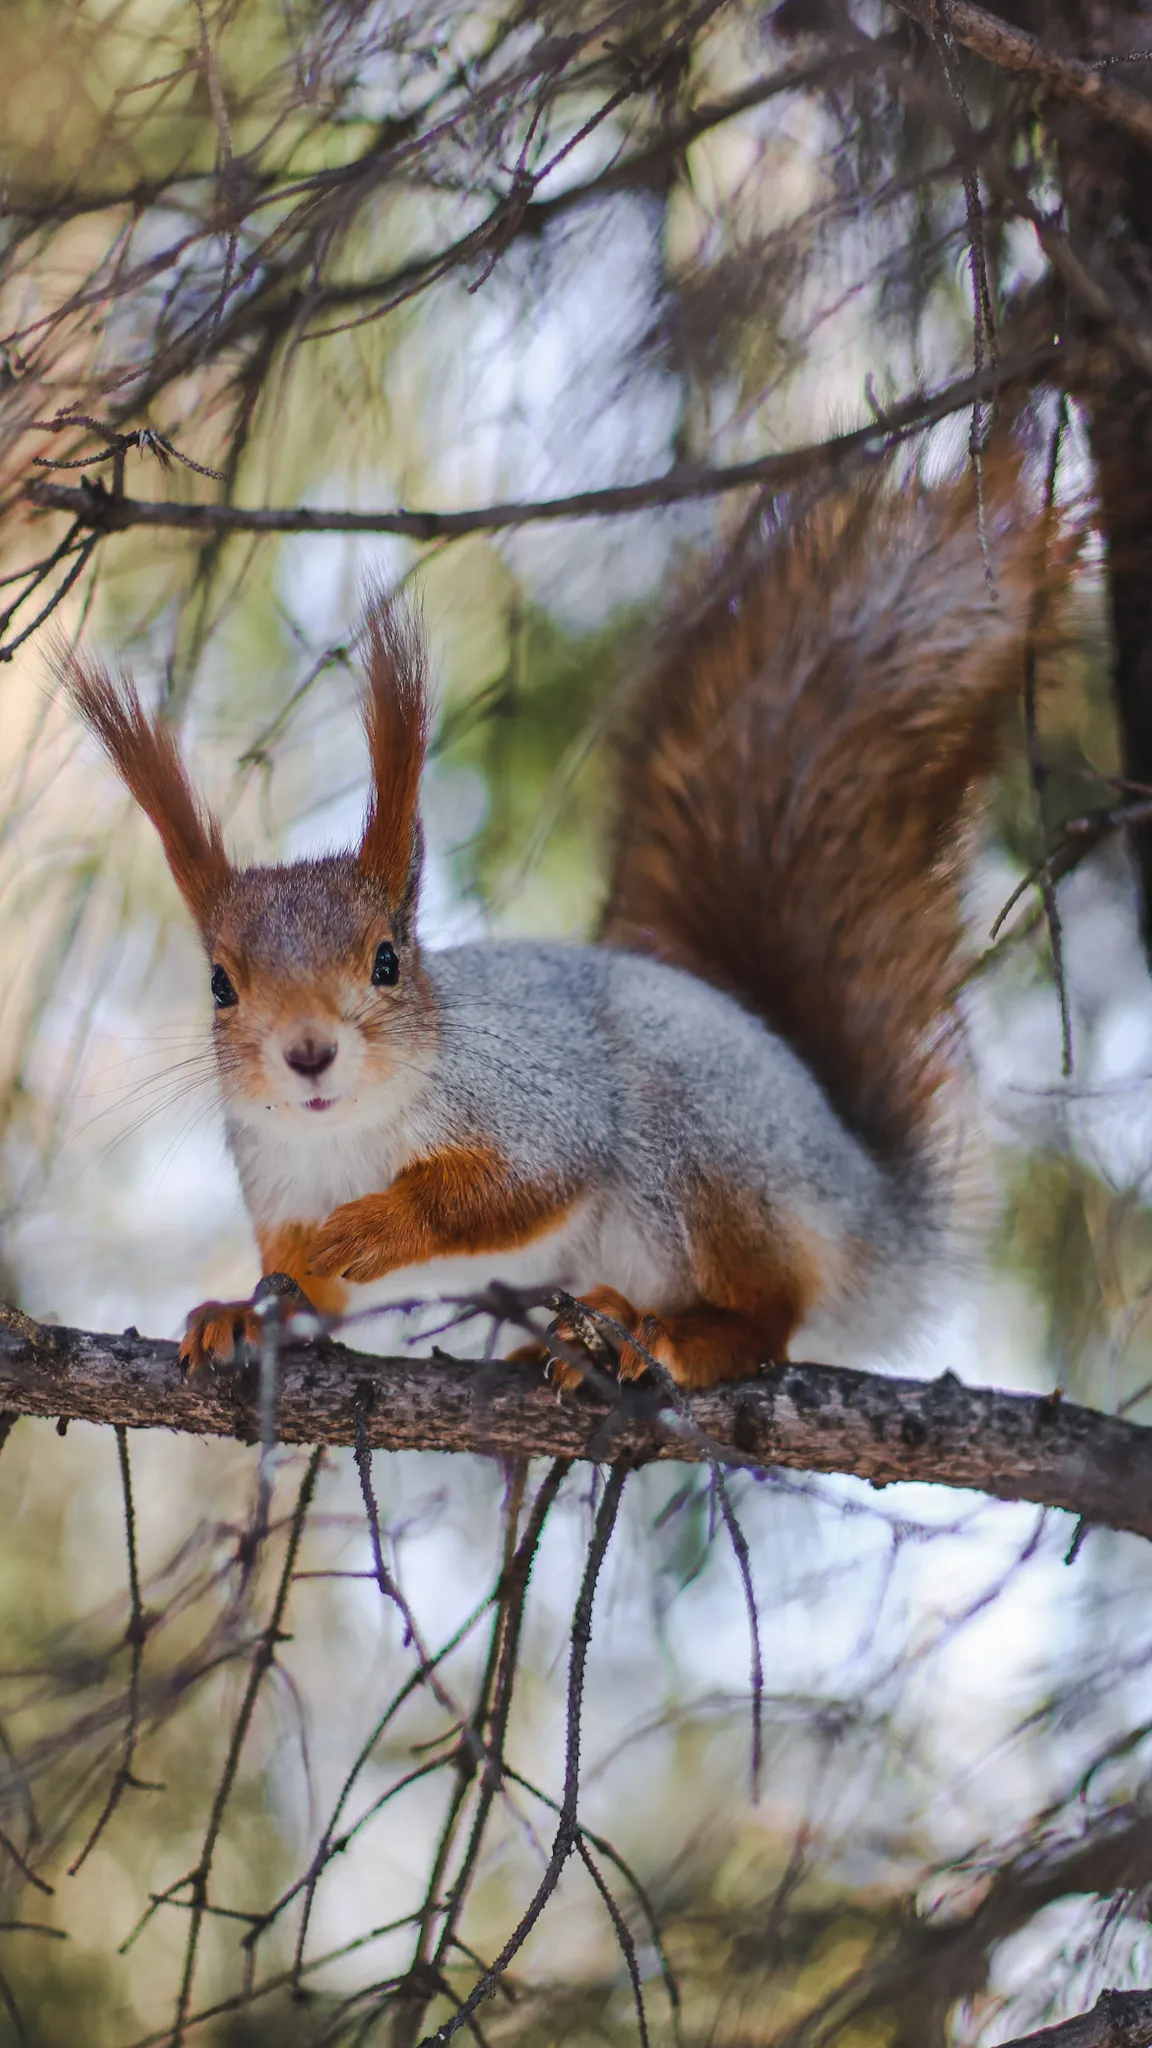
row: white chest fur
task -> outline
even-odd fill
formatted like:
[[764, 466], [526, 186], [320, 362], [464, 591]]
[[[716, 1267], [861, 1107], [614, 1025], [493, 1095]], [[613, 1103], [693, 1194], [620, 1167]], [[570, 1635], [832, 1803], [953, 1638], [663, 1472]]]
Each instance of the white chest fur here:
[[436, 1135], [410, 1110], [387, 1124], [344, 1120], [330, 1125], [272, 1114], [264, 1124], [254, 1115], [228, 1124], [228, 1139], [239, 1171], [249, 1213], [259, 1229], [295, 1222], [320, 1222], [341, 1204], [384, 1190], [410, 1160], [436, 1145]]
[[[648, 1242], [630, 1219], [620, 1215], [612, 1204], [591, 1197], [568, 1212], [561, 1224], [513, 1250], [439, 1258], [393, 1272], [378, 1282], [351, 1288], [349, 1341], [369, 1349], [386, 1349], [398, 1340], [401, 1306], [412, 1306], [418, 1332], [445, 1321], [442, 1304], [472, 1299], [484, 1294], [493, 1280], [527, 1291], [561, 1288], [578, 1295], [599, 1284], [614, 1287], [639, 1309], [671, 1312], [691, 1299], [691, 1283], [686, 1264], [670, 1256], [667, 1248]], [[509, 1325], [501, 1335], [502, 1350], [527, 1341], [527, 1332]], [[458, 1348], [455, 1333], [440, 1338], [447, 1348]], [[487, 1325], [479, 1324], [480, 1341], [487, 1335]]]
[[[377, 1282], [351, 1287], [349, 1340], [370, 1349], [388, 1348], [397, 1341], [399, 1305], [419, 1304], [418, 1326], [444, 1321], [438, 1305], [481, 1295], [493, 1280], [527, 1291], [558, 1287], [577, 1294], [599, 1284], [613, 1287], [640, 1309], [670, 1312], [692, 1299], [688, 1252], [649, 1237], [632, 1213], [608, 1197], [591, 1195], [571, 1208], [556, 1227], [513, 1249], [434, 1259], [393, 1272]], [[229, 1133], [252, 1219], [262, 1230], [293, 1222], [320, 1222], [339, 1205], [384, 1190], [410, 1160], [435, 1147], [438, 1134], [416, 1105], [388, 1128], [346, 1122], [323, 1129], [271, 1117], [266, 1126], [253, 1119], [232, 1126]], [[510, 1342], [524, 1341], [523, 1333], [511, 1332]]]

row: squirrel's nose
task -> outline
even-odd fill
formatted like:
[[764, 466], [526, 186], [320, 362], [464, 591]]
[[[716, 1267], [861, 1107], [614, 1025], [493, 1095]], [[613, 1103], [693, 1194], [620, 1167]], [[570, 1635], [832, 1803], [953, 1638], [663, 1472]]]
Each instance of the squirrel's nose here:
[[321, 1043], [311, 1038], [306, 1038], [299, 1043], [286, 1048], [284, 1054], [286, 1062], [293, 1071], [309, 1079], [316, 1079], [330, 1067], [336, 1058], [337, 1048], [334, 1043]]

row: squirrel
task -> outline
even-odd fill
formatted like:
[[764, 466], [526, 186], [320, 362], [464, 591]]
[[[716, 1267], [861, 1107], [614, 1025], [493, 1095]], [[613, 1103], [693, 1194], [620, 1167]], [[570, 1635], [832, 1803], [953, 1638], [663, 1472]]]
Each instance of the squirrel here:
[[[1000, 587], [992, 590], [973, 486], [866, 477], [783, 529], [679, 629], [633, 696], [606, 910], [595, 944], [492, 940], [426, 952], [417, 931], [423, 841], [417, 804], [430, 720], [425, 644], [414, 616], [377, 598], [367, 609], [365, 723], [373, 784], [358, 847], [282, 866], [237, 866], [191, 784], [170, 726], [145, 714], [131, 681], [77, 655], [66, 664], [71, 701], [154, 826], [204, 946], [226, 1132], [267, 1277], [327, 1316], [491, 1282], [564, 1291], [574, 1302], [537, 1349], [560, 1386], [575, 1385], [603, 1316], [616, 1328], [619, 1375], [637, 1377], [654, 1358], [687, 1390], [740, 1378], [786, 1359], [798, 1332], [890, 1331], [917, 1313], [951, 1232], [956, 1198], [956, 997], [965, 962], [961, 893], [974, 807], [995, 763], [1002, 711], [1018, 689], [1040, 576], [1056, 576], [1014, 465], [986, 484], [985, 523]], [[205, 1304], [190, 1315], [180, 1356], [190, 1371], [260, 1342], [257, 1300]]]

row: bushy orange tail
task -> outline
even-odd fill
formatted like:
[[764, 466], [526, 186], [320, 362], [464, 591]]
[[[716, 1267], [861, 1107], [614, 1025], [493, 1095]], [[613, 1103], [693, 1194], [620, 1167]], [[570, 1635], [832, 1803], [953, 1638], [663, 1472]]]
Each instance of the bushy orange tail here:
[[987, 589], [971, 481], [937, 489], [871, 479], [794, 526], [686, 632], [639, 691], [623, 753], [619, 835], [603, 939], [683, 966], [732, 992], [799, 1051], [844, 1119], [880, 1159], [905, 1162], [928, 1143], [946, 1075], [954, 992], [964, 966], [959, 886], [974, 799], [993, 765], [1002, 710], [1019, 688], [1038, 579], [1067, 581], [1068, 562], [1049, 564], [1043, 521], [1008, 468], [988, 482], [987, 539], [999, 597]]

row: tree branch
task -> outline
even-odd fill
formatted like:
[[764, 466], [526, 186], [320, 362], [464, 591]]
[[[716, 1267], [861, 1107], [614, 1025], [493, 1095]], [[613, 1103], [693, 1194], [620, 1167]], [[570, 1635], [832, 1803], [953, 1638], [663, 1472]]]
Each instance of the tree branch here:
[[[661, 1408], [651, 1391], [626, 1390], [613, 1407], [586, 1392], [560, 1401], [544, 1380], [524, 1365], [365, 1355], [326, 1340], [307, 1346], [286, 1343], [278, 1366], [277, 1435], [284, 1443], [352, 1444], [360, 1427], [369, 1446], [610, 1460], [624, 1454], [690, 1462], [709, 1460], [856, 1475], [882, 1485], [904, 1479], [979, 1490], [997, 1498], [1049, 1504], [1096, 1524], [1152, 1537], [1152, 1430], [1063, 1401], [964, 1386], [951, 1373], [927, 1383], [814, 1364], [786, 1364], [746, 1382], [684, 1399], [684, 1418]], [[0, 1407], [10, 1413], [258, 1440], [258, 1376], [252, 1367], [182, 1379], [173, 1342], [41, 1327], [14, 1310], [0, 1312]]]
[[1147, 2048], [1152, 2041], [1152, 1991], [1125, 1992], [1104, 1990], [1092, 2010], [1059, 2025], [1013, 2040], [1004, 2048]]
[[660, 129], [644, 147], [612, 161], [593, 176], [549, 196], [531, 198], [518, 207], [513, 221], [507, 218], [508, 193], [504, 195], [487, 217], [447, 246], [412, 260], [381, 277], [332, 282], [319, 289], [298, 289], [287, 302], [278, 304], [262, 294], [236, 309], [227, 333], [230, 344], [272, 318], [283, 328], [305, 313], [309, 324], [304, 338], [316, 338], [318, 320], [375, 306], [378, 313], [390, 311], [424, 285], [438, 282], [459, 266], [484, 253], [503, 224], [506, 230], [501, 242], [502, 254], [516, 241], [541, 237], [550, 225], [589, 204], [627, 192], [658, 191], [693, 144], [714, 129], [776, 97], [831, 85], [857, 71], [876, 68], [900, 55], [896, 37], [881, 37], [849, 50], [835, 51], [811, 61], [806, 55], [789, 61], [770, 77], [755, 78], [723, 99], [703, 103], [677, 125]]
[[618, 515], [714, 496], [749, 487], [787, 489], [820, 468], [831, 475], [869, 457], [878, 444], [886, 448], [992, 394], [1015, 385], [1029, 385], [1047, 376], [1067, 377], [1072, 367], [1068, 351], [1055, 341], [965, 377], [931, 395], [916, 394], [862, 426], [822, 442], [726, 466], [682, 464], [662, 476], [551, 499], [503, 503], [457, 512], [420, 511], [403, 508], [379, 512], [306, 508], [244, 508], [225, 503], [205, 504], [136, 500], [86, 486], [72, 487], [37, 478], [27, 486], [27, 495], [37, 506], [65, 512], [80, 525], [108, 533], [143, 526], [183, 529], [205, 534], [251, 533], [388, 532], [428, 541], [563, 519]]
[[893, 0], [897, 8], [930, 32], [938, 35], [942, 29], [968, 49], [1008, 72], [1030, 75], [1052, 94], [1076, 101], [1147, 148], [1152, 149], [1152, 101], [1126, 87], [1109, 82], [1100, 69], [1056, 52], [969, 0], [947, 0], [943, 7], [934, 0]]

